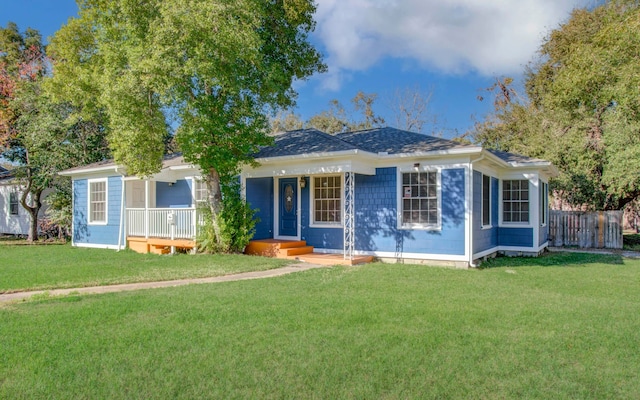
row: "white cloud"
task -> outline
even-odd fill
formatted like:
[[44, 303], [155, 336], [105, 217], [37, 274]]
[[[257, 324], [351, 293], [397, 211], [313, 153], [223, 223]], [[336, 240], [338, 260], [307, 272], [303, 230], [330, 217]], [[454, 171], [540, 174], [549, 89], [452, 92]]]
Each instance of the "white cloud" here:
[[589, 2], [589, 0], [318, 0], [316, 36], [325, 48], [329, 73], [325, 78], [324, 88], [337, 90], [346, 71], [366, 70], [384, 57], [404, 58], [417, 61], [424, 68], [446, 73], [459, 74], [473, 71], [485, 76], [520, 73], [527, 62], [531, 60], [545, 35], [568, 17], [572, 8]]

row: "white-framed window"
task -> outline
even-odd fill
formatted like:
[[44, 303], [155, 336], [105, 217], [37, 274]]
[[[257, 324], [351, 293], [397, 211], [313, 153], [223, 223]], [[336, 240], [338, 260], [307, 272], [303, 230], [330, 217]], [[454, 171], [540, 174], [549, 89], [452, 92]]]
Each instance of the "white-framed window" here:
[[9, 201], [9, 211], [10, 215], [18, 215], [19, 211], [19, 199], [18, 201], [19, 193], [16, 191], [12, 191], [10, 192]]
[[548, 221], [548, 183], [540, 181], [540, 199], [539, 204], [540, 208], [539, 212], [540, 218], [540, 225], [545, 226]]
[[401, 212], [400, 210], [401, 226], [405, 228], [425, 228], [430, 229], [439, 228], [440, 224], [440, 215], [439, 174], [437, 170], [432, 171], [410, 172], [402, 172], [401, 175], [400, 195], [401, 199], [400, 204]]
[[502, 210], [503, 216], [503, 222], [508, 223], [529, 223], [530, 212], [529, 201], [529, 180], [504, 180], [502, 187], [502, 198], [503, 206]]
[[313, 184], [312, 191], [312, 211], [312, 225], [324, 225], [341, 226], [342, 222], [343, 201], [342, 198], [342, 176], [337, 175], [333, 176], [318, 176], [312, 177]]
[[201, 179], [196, 178], [192, 181], [194, 181], [194, 198], [196, 202], [204, 202], [208, 200], [208, 189], [205, 181]]
[[483, 174], [482, 177], [482, 226], [486, 228], [491, 226], [491, 211], [492, 207], [491, 200], [492, 199], [491, 192], [491, 177]]
[[108, 182], [106, 178], [102, 179], [88, 180], [88, 224], [107, 224], [107, 206]]

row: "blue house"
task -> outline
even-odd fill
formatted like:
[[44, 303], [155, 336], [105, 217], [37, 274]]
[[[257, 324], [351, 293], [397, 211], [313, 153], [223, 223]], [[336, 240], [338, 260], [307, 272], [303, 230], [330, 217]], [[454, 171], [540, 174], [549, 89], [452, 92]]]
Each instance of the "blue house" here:
[[[538, 255], [548, 244], [548, 180], [558, 172], [550, 162], [391, 128], [380, 128], [332, 135], [313, 129], [292, 131], [276, 136], [274, 145], [260, 150], [256, 155], [257, 167], [245, 166], [240, 174], [244, 195], [260, 217], [253, 243], [246, 250], [250, 253], [265, 253], [264, 244], [279, 246], [278, 252], [304, 259], [299, 253], [318, 254], [353, 260], [359, 257], [375, 257], [385, 261], [444, 263], [456, 266], [475, 265], [478, 259], [498, 253]], [[182, 240], [186, 248], [194, 240], [197, 202], [206, 197], [197, 169], [175, 156], [165, 160], [162, 171], [146, 181], [126, 176], [123, 169], [112, 163], [96, 164], [63, 172], [74, 180], [74, 245], [113, 248], [128, 246], [135, 248], [137, 241], [146, 240], [142, 251], [170, 245], [167, 240]]]

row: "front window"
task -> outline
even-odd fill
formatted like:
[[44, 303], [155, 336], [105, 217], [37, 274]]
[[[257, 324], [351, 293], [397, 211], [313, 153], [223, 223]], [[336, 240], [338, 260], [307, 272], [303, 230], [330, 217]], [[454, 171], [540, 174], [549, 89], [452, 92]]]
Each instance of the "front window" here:
[[98, 224], [107, 224], [107, 180], [97, 180], [95, 181], [89, 181], [89, 223]]
[[491, 177], [486, 175], [482, 175], [482, 226], [491, 226]]
[[314, 186], [313, 193], [314, 197], [313, 202], [313, 222], [316, 224], [340, 224], [342, 212], [342, 181], [341, 176], [323, 176], [323, 177], [313, 177]]
[[544, 227], [547, 223], [548, 205], [548, 184], [544, 182], [541, 182], [540, 189], [540, 225]]
[[9, 207], [10, 215], [18, 215], [19, 206], [18, 197], [18, 192], [12, 191], [14, 192], [10, 192]]
[[528, 223], [529, 221], [529, 180], [505, 180], [503, 183], [503, 222]]
[[434, 227], [438, 226], [439, 222], [438, 187], [438, 176], [436, 171], [431, 171], [427, 172], [414, 172], [402, 174], [402, 224], [405, 226], [419, 226]]
[[208, 191], [207, 186], [205, 181], [198, 179], [194, 179], [194, 193], [195, 201], [198, 202], [204, 202], [208, 200]]

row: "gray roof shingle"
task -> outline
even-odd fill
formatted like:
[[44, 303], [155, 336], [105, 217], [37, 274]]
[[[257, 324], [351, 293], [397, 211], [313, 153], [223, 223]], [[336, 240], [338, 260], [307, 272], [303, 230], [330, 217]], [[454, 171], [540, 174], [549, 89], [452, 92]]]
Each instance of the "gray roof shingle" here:
[[358, 148], [373, 153], [385, 152], [389, 154], [396, 154], [439, 151], [444, 151], [453, 149], [478, 148], [475, 146], [467, 145], [452, 141], [423, 134], [388, 127], [358, 131], [341, 133], [335, 136], [353, 145]]
[[289, 131], [278, 135], [274, 138], [274, 144], [271, 146], [266, 146], [260, 149], [254, 156], [257, 158], [266, 158], [318, 153], [322, 153], [355, 150], [355, 146], [340, 139], [336, 136], [330, 135], [315, 129], [302, 129], [300, 130]]

